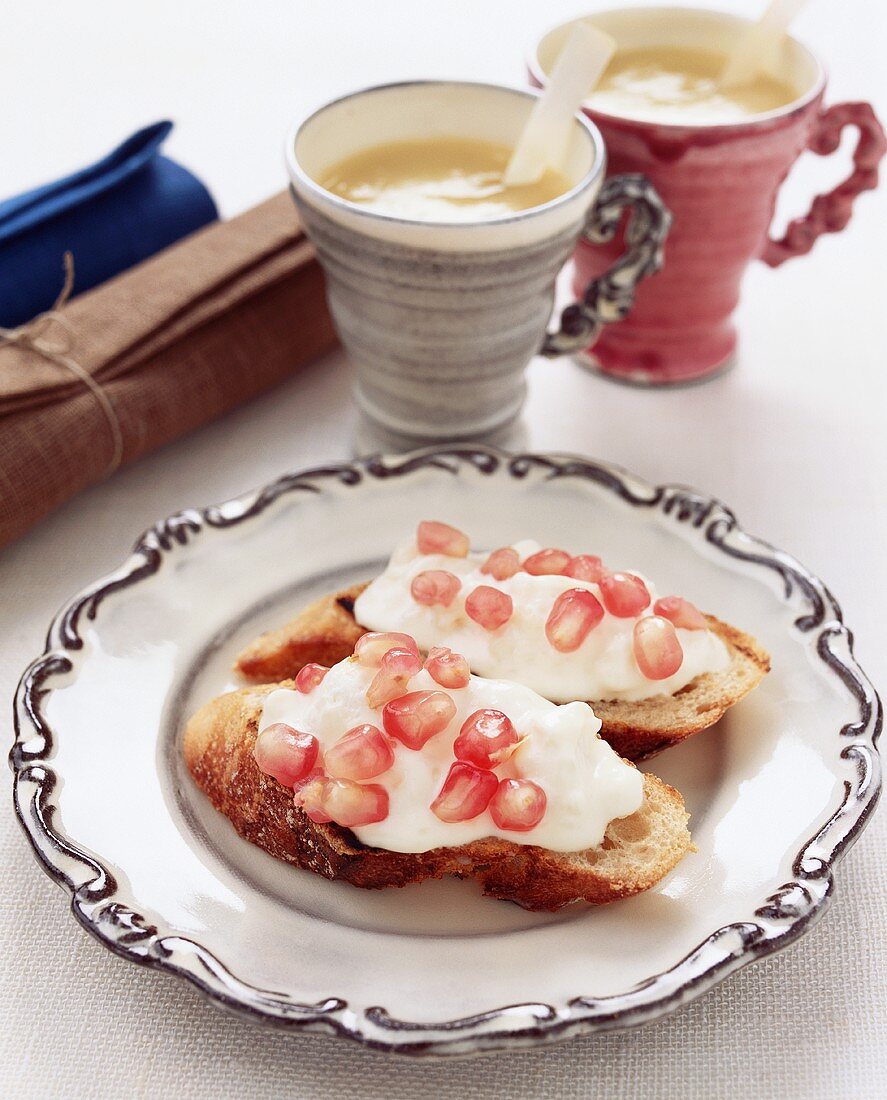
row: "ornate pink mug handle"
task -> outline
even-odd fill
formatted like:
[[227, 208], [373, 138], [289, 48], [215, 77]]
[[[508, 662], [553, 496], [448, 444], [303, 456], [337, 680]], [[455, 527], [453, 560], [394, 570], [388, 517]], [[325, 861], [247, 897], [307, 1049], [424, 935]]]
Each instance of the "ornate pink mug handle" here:
[[842, 231], [850, 219], [854, 201], [861, 192], [875, 188], [878, 181], [878, 166], [887, 151], [887, 136], [869, 103], [849, 102], [834, 105], [821, 112], [814, 127], [808, 148], [822, 157], [832, 153], [838, 148], [844, 127], [855, 126], [860, 133], [853, 155], [853, 170], [849, 177], [829, 192], [816, 197], [806, 215], [791, 222], [784, 236], [780, 240], [768, 239], [761, 257], [770, 267], [776, 267], [792, 257], [808, 253], [818, 237], [825, 233]]

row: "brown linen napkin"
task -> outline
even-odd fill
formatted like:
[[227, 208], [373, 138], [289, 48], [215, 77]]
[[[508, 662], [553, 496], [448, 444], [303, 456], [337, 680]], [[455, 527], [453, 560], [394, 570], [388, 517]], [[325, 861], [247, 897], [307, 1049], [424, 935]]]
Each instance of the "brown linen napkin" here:
[[[113, 405], [123, 435], [123, 462], [131, 461], [214, 418], [287, 378], [302, 364], [335, 344], [335, 333], [326, 307], [321, 270], [300, 226], [290, 197], [284, 192], [228, 222], [214, 223], [107, 283], [71, 301], [61, 312], [74, 337], [68, 354], [100, 384]], [[76, 492], [104, 478], [114, 452], [113, 436], [97, 398], [67, 370], [29, 349], [8, 345], [0, 347], [0, 545], [7, 543]]]

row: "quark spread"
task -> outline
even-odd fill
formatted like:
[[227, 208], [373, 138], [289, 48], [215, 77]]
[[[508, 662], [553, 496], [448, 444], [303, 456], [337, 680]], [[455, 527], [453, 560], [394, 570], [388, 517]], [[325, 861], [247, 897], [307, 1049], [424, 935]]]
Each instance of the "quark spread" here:
[[[638, 811], [643, 799], [643, 775], [625, 762], [598, 735], [601, 724], [587, 704], [575, 702], [559, 707], [521, 685], [471, 676], [464, 687], [442, 688], [424, 667], [411, 677], [405, 691], [443, 691], [455, 703], [455, 713], [448, 725], [416, 750], [390, 737], [394, 761], [371, 781], [387, 791], [387, 815], [381, 820], [351, 828], [361, 843], [398, 852], [424, 852], [440, 846], [455, 846], [491, 836], [568, 853], [600, 845], [609, 822]], [[498, 829], [488, 808], [470, 820], [442, 821], [431, 808], [455, 762], [454, 743], [466, 718], [486, 707], [506, 714], [522, 739], [509, 757], [493, 768], [497, 781], [512, 779], [529, 780], [545, 791], [546, 809], [539, 823], [525, 833]], [[318, 765], [323, 766], [324, 756], [348, 730], [367, 724], [383, 729], [382, 708], [371, 708], [365, 695], [378, 671], [353, 656], [333, 667], [306, 691], [275, 689], [266, 698], [259, 725], [259, 733], [280, 722], [319, 741]]]
[[[419, 552], [415, 540], [398, 548], [386, 568], [357, 599], [354, 611], [357, 622], [373, 631], [400, 631], [412, 635], [422, 649], [445, 645], [465, 656], [473, 673], [482, 676], [513, 680], [556, 702], [608, 700], [634, 701], [679, 691], [701, 674], [725, 669], [731, 660], [726, 646], [710, 629], [676, 629], [683, 655], [679, 669], [666, 678], [652, 680], [640, 671], [633, 647], [634, 629], [639, 618], [652, 615], [657, 596], [654, 586], [643, 578], [650, 595], [649, 606], [638, 615], [622, 618], [606, 612], [573, 652], [560, 652], [549, 643], [545, 628], [556, 599], [568, 590], [585, 589], [601, 599], [600, 585], [565, 575], [535, 575], [521, 570], [501, 581], [480, 570], [488, 555], [473, 553], [463, 556]], [[492, 631], [476, 622], [466, 613], [466, 597], [478, 586], [495, 588], [511, 597], [513, 608], [509, 621]], [[430, 571], [444, 571], [457, 577], [462, 585], [448, 606], [419, 604], [410, 591], [415, 576]], [[538, 543], [525, 541], [513, 544], [521, 562], [540, 550]]]

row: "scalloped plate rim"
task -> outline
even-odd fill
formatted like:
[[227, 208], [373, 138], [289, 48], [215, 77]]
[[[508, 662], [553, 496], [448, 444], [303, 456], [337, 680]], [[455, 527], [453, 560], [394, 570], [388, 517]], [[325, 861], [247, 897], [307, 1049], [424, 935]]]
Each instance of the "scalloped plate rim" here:
[[[10, 753], [15, 813], [42, 869], [70, 895], [72, 912], [77, 922], [114, 953], [133, 962], [184, 978], [212, 1002], [231, 1012], [282, 1027], [341, 1035], [370, 1048], [416, 1056], [461, 1056], [508, 1048], [527, 1048], [588, 1033], [634, 1027], [674, 1011], [742, 967], [792, 943], [822, 917], [834, 890], [833, 870], [859, 836], [877, 803], [881, 787], [878, 739], [883, 721], [882, 702], [853, 656], [853, 638], [828, 587], [793, 557], [743, 530], [731, 509], [717, 499], [680, 484], [653, 485], [619, 466], [566, 452], [511, 453], [483, 445], [430, 446], [399, 456], [376, 455], [296, 470], [220, 503], [176, 513], [145, 531], [121, 565], [79, 592], [52, 618], [43, 653], [28, 665], [17, 687], [14, 706], [15, 743]], [[633, 504], [679, 511], [677, 522], [707, 527], [706, 538], [721, 550], [771, 568], [781, 575], [789, 597], [793, 581], [805, 589], [813, 611], [795, 621], [803, 629], [821, 628], [817, 655], [860, 703], [860, 721], [846, 725], [838, 735], [857, 725], [855, 747], [869, 750], [857, 759], [858, 783], [854, 791], [848, 782], [844, 802], [816, 834], [802, 844], [793, 862], [796, 878], [766, 900], [754, 916], [785, 925], [770, 934], [762, 924], [728, 924], [715, 931], [674, 966], [640, 983], [631, 991], [597, 999], [574, 998], [561, 1009], [533, 1002], [503, 1006], [469, 1017], [430, 1024], [395, 1020], [381, 1007], [367, 1008], [361, 1017], [336, 997], [307, 1006], [240, 981], [198, 942], [148, 925], [136, 911], [116, 904], [104, 907], [98, 921], [82, 905], [84, 892], [92, 904], [116, 895], [114, 875], [95, 857], [51, 826], [55, 772], [39, 763], [51, 747], [53, 732], [40, 715], [41, 677], [65, 672], [66, 652], [83, 646], [76, 631], [81, 613], [95, 619], [102, 598], [139, 580], [148, 561], [182, 545], [206, 527], [226, 527], [260, 515], [280, 497], [299, 489], [322, 492], [312, 481], [333, 477], [348, 487], [371, 477], [403, 476], [431, 466], [459, 476], [465, 463], [484, 474], [505, 472], [522, 479], [534, 465], [548, 468], [550, 477], [583, 475]], [[802, 874], [805, 852], [840, 820], [844, 819], [826, 859], [815, 856], [813, 869]], [[710, 537], [718, 523], [756, 549], [758, 557], [731, 552]], [[81, 881], [69, 872], [72, 863], [96, 872], [94, 878]], [[740, 950], [711, 951], [729, 936], [739, 937]], [[828, 639], [840, 639], [846, 646], [846, 659], [829, 649]], [[38, 752], [24, 749], [32, 736], [43, 742]], [[22, 792], [30, 782], [35, 788], [25, 807]], [[787, 900], [799, 890], [807, 908]]]

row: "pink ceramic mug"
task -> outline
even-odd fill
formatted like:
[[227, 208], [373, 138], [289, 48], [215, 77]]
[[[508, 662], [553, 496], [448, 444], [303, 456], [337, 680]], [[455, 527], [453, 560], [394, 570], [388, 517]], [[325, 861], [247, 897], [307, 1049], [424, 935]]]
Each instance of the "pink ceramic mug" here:
[[[819, 60], [794, 38], [786, 39], [781, 73], [798, 95], [785, 107], [730, 123], [663, 124], [604, 113], [586, 104], [583, 109], [604, 135], [610, 173], [641, 173], [650, 179], [674, 217], [662, 271], [639, 287], [631, 315], [608, 327], [582, 361], [609, 375], [641, 384], [671, 384], [702, 378], [731, 364], [737, 338], [731, 316], [738, 301], [741, 276], [754, 257], [773, 267], [810, 250], [819, 235], [844, 229], [858, 193], [876, 187], [879, 162], [887, 150], [884, 131], [868, 103], [845, 103], [822, 108], [826, 77]], [[747, 21], [718, 12], [683, 8], [633, 8], [595, 13], [588, 20], [615, 37], [620, 48], [676, 45], [726, 51]], [[828, 193], [815, 198], [808, 214], [792, 222], [781, 240], [768, 236], [778, 189], [793, 164], [805, 148], [823, 156], [836, 151], [844, 127], [855, 127], [859, 133], [850, 177]], [[618, 238], [609, 245], [580, 244], [575, 254], [575, 285], [580, 289], [611, 265], [622, 246]], [[564, 24], [544, 35], [529, 63], [531, 82], [542, 87], [572, 24]]]

